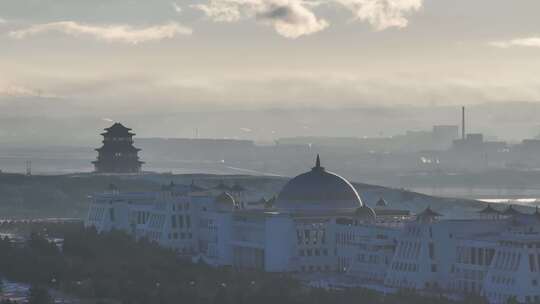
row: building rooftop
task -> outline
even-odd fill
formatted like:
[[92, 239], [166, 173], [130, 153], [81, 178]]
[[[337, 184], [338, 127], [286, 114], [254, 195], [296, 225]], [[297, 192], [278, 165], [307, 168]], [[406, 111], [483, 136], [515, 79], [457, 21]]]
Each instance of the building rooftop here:
[[488, 204], [486, 207], [479, 211], [478, 212], [478, 213], [487, 214], [501, 214], [501, 212], [492, 207], [491, 204]]
[[289, 181], [284, 187], [277, 198], [276, 205], [276, 210], [292, 210], [296, 212], [303, 212], [322, 211], [326, 212], [343, 211], [353, 212], [363, 204], [355, 188], [344, 178], [334, 173], [327, 171], [321, 165], [320, 158], [317, 154], [316, 164], [310, 171], [299, 175]]

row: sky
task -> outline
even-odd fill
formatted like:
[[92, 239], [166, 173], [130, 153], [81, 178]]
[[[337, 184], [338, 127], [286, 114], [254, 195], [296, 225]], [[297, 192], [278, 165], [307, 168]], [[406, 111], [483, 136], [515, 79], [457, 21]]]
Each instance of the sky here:
[[106, 122], [127, 115], [152, 115], [223, 110], [256, 110], [278, 108], [336, 108], [408, 105], [427, 106], [540, 101], [540, 1], [535, 0], [177, 0], [0, 0], [0, 111], [13, 119], [28, 117], [47, 119], [95, 116]]

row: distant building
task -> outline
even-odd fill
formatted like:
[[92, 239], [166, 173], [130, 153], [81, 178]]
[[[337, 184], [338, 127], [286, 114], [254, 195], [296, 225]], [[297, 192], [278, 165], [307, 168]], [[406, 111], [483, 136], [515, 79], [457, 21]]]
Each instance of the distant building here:
[[138, 153], [140, 149], [134, 147], [132, 137], [136, 134], [129, 132], [132, 130], [124, 126], [120, 123], [115, 123], [110, 127], [105, 129], [106, 132], [100, 134], [104, 137], [103, 142], [103, 146], [97, 149], [98, 153], [97, 160], [92, 162], [95, 167], [95, 172], [102, 173], [135, 173], [140, 172], [143, 162], [139, 160]]
[[459, 137], [459, 126], [455, 125], [434, 125], [432, 132], [433, 141], [435, 148], [440, 149], [447, 149], [451, 146], [453, 141]]
[[455, 125], [434, 125], [433, 128], [432, 132], [434, 137], [443, 139], [448, 140], [453, 140], [458, 138], [459, 136], [459, 126]]

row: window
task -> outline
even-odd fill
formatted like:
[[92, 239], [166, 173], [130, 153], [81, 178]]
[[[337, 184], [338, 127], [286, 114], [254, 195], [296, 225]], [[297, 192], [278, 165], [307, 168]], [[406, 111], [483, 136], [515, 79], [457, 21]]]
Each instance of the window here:
[[299, 250], [299, 254], [300, 256], [304, 256], [305, 255], [304, 250]]
[[478, 263], [479, 265], [483, 265], [484, 263], [484, 250], [483, 248], [479, 248], [478, 251]]
[[188, 215], [186, 215], [186, 227], [188, 228], [192, 227], [191, 226], [190, 216]]
[[181, 228], [182, 229], [184, 225], [184, 219], [182, 215], [180, 215], [178, 216], [178, 220], [179, 228]]
[[432, 264], [431, 267], [431, 272], [437, 272], [437, 265], [436, 264]]
[[172, 215], [171, 218], [171, 224], [172, 228], [176, 228], [177, 224], [176, 220], [176, 216], [174, 215]]
[[435, 254], [434, 245], [433, 243], [429, 243], [428, 247], [429, 251], [429, 255], [430, 259], [434, 259], [435, 258]]
[[115, 215], [114, 208], [110, 208], [109, 211], [110, 219], [113, 223], [115, 220]]
[[491, 263], [493, 259], [495, 252], [495, 250], [493, 249], [488, 249], [487, 252], [487, 258], [486, 265], [491, 265]]

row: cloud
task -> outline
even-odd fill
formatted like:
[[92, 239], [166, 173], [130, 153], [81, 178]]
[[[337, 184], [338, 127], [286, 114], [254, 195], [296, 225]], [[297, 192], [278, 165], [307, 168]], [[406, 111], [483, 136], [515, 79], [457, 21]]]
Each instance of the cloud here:
[[8, 22], [4, 19], [0, 17], [0, 24], [3, 24]]
[[521, 47], [535, 47], [540, 48], [540, 37], [529, 37], [527, 38], [520, 38], [509, 40], [503, 41], [499, 41], [491, 42], [490, 45], [496, 47], [500, 48]]
[[53, 98], [57, 96], [44, 92], [40, 89], [31, 88], [20, 84], [12, 83], [6, 83], [0, 82], [0, 98], [3, 97], [36, 97]]
[[423, 0], [334, 0], [343, 6], [353, 13], [355, 19], [368, 23], [377, 30], [384, 30], [392, 27], [403, 28], [408, 25], [407, 15], [418, 11], [422, 8]]
[[313, 12], [308, 9], [298, 1], [294, 1], [286, 4], [272, 3], [264, 10], [257, 13], [257, 19], [264, 23], [271, 24], [280, 35], [289, 38], [294, 38], [315, 33], [323, 30], [328, 26], [328, 22], [326, 20], [317, 18]]
[[92, 25], [82, 24], [72, 21], [63, 21], [41, 24], [37, 24], [30, 27], [9, 32], [9, 36], [16, 39], [23, 39], [32, 36], [50, 32], [59, 32], [68, 35], [77, 37], [83, 35], [89, 36], [99, 40], [110, 42], [118, 42], [136, 44], [173, 38], [178, 35], [192, 35], [192, 29], [180, 25], [175, 22], [159, 25], [144, 27], [135, 27], [128, 25]]
[[177, 14], [181, 14], [183, 10], [182, 7], [175, 2], [172, 2], [171, 5], [172, 5], [174, 10]]
[[271, 25], [281, 35], [288, 38], [294, 38], [315, 33], [323, 30], [330, 24], [323, 18], [317, 17], [313, 9], [323, 5], [335, 5], [343, 7], [352, 13], [355, 20], [368, 23], [376, 30], [383, 30], [394, 27], [403, 28], [408, 25], [408, 15], [418, 11], [422, 8], [423, 0], [301, 0], [211, 0], [206, 4], [191, 5], [200, 10], [215, 22], [235, 22], [249, 18], [254, 18], [260, 22]]
[[252, 18], [263, 24], [271, 25], [277, 33], [287, 38], [297, 38], [301, 36], [308, 35], [324, 30], [328, 25], [327, 21], [315, 15], [302, 0], [210, 0], [209, 4], [200, 4], [191, 6], [202, 11], [215, 22], [236, 22], [245, 19]]

